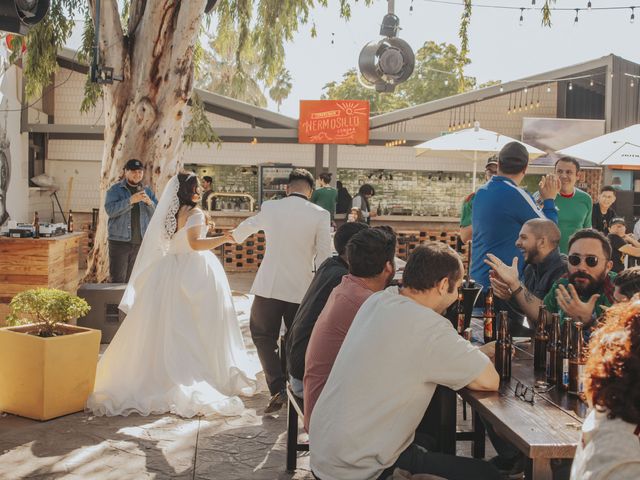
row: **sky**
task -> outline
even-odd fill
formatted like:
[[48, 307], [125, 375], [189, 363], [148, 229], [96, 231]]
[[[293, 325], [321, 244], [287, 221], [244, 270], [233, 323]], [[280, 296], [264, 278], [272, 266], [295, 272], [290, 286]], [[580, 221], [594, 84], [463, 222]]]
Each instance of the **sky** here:
[[[637, 22], [630, 23], [631, 8], [614, 11], [586, 10], [587, 0], [557, 0], [555, 6], [561, 8], [580, 8], [579, 21], [574, 24], [575, 10], [552, 12], [552, 27], [542, 27], [540, 10], [524, 12], [524, 23], [519, 25], [520, 7], [531, 8], [532, 0], [473, 0], [474, 7], [469, 31], [471, 63], [464, 73], [476, 77], [479, 84], [491, 80], [508, 81], [595, 59], [612, 53], [640, 64], [640, 0], [591, 0], [593, 8], [613, 6], [628, 7], [636, 5]], [[319, 99], [327, 82], [341, 79], [346, 71], [357, 66], [359, 52], [368, 42], [380, 40], [379, 27], [388, 7], [387, 0], [375, 0], [372, 6], [366, 7], [363, 1], [351, 0], [353, 17], [348, 21], [339, 18], [339, 0], [330, 0], [327, 8], [317, 7], [311, 14], [311, 20], [315, 22], [319, 35], [315, 38], [311, 38], [311, 22], [302, 28], [286, 46], [286, 67], [292, 74], [293, 88], [289, 98], [281, 105], [280, 112], [297, 119], [300, 100]], [[395, 13], [400, 19], [401, 30], [399, 37], [408, 42], [416, 52], [427, 40], [452, 43], [459, 47], [460, 43], [458, 32], [462, 10], [461, 0], [449, 0], [456, 5], [434, 3], [426, 0], [395, 0]], [[481, 7], [479, 5], [496, 5], [517, 7], [516, 11]], [[74, 49], [79, 42], [79, 33], [69, 43]], [[269, 109], [276, 111], [277, 105], [269, 99]], [[539, 9], [545, 0], [537, 0], [536, 4]]]
[[[595, 59], [612, 53], [640, 64], [640, 0], [592, 0], [592, 7], [637, 5], [638, 22], [630, 23], [631, 8], [615, 11], [580, 11], [578, 24], [574, 24], [575, 11], [552, 12], [552, 28], [542, 27], [540, 11], [525, 11], [523, 24], [519, 25], [520, 10], [503, 10], [474, 7], [469, 31], [471, 64], [466, 68], [466, 74], [477, 77], [479, 83], [494, 80], [508, 81]], [[387, 10], [387, 0], [378, 0], [370, 7], [365, 7], [361, 1], [354, 4], [349, 23], [339, 18], [338, 0], [329, 0], [329, 8], [318, 8], [313, 13], [318, 32], [318, 38], [311, 38], [309, 27], [303, 27], [287, 47], [286, 66], [292, 74], [294, 86], [290, 96], [281, 107], [281, 113], [297, 118], [300, 99], [319, 99], [324, 85], [333, 80], [339, 80], [348, 69], [356, 67], [360, 51], [367, 42], [380, 40], [379, 25]], [[424, 0], [396, 0], [395, 10], [402, 30], [399, 36], [408, 42], [415, 51], [427, 40], [452, 43], [459, 47], [458, 31], [462, 9], [460, 0], [452, 0], [460, 5], [448, 5], [431, 3]], [[531, 7], [531, 0], [474, 0], [474, 5], [505, 5], [519, 7]], [[586, 8], [587, 0], [557, 0], [556, 7]], [[276, 105], [270, 101], [269, 108], [276, 111]], [[545, 0], [537, 0], [536, 5], [541, 5]], [[408, 11], [413, 2], [413, 12]]]

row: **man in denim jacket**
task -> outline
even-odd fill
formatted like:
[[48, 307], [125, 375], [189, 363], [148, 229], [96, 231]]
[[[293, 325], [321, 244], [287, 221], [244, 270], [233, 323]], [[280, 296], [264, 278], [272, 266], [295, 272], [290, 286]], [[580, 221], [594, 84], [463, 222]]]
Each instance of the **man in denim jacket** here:
[[105, 204], [105, 210], [108, 216], [108, 232], [110, 271], [111, 281], [115, 283], [124, 283], [128, 282], [134, 264], [144, 235], [158, 200], [149, 187], [145, 187], [141, 184], [144, 174], [144, 166], [138, 159], [130, 159], [125, 165], [123, 179], [111, 186], [106, 195]]

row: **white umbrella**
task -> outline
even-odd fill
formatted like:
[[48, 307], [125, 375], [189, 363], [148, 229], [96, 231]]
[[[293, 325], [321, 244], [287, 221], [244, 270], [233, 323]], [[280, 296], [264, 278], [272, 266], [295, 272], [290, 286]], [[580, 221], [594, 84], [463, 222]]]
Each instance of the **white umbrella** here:
[[[478, 154], [490, 154], [498, 152], [507, 144], [511, 142], [517, 141], [525, 146], [530, 156], [534, 158], [541, 155], [545, 154], [545, 152], [534, 147], [507, 136], [488, 130], [480, 128], [479, 122], [475, 122], [474, 127], [439, 137], [415, 146], [417, 156], [423, 155], [427, 153], [450, 152], [459, 152], [463, 158], [467, 158], [471, 157], [473, 160], [473, 191], [475, 191], [476, 185], [477, 162]], [[465, 155], [467, 152], [469, 156]]]
[[558, 151], [557, 153], [590, 161], [602, 165], [623, 165], [640, 166], [640, 123], [621, 130], [600, 136]]

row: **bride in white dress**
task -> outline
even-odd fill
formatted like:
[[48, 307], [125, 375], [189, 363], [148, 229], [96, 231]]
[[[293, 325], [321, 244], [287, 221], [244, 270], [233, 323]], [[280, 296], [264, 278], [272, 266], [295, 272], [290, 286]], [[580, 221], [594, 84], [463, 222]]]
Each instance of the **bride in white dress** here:
[[230, 236], [206, 238], [207, 229], [204, 214], [197, 206], [200, 189], [196, 174], [177, 174], [170, 180], [165, 189], [147, 230], [128, 285], [120, 306], [127, 316], [98, 364], [94, 393], [88, 398], [87, 409], [98, 415], [127, 415], [133, 412], [145, 415], [169, 412], [185, 417], [214, 414], [230, 416], [242, 413], [244, 406], [238, 395], [251, 396], [255, 391], [259, 363], [247, 355], [238, 323], [227, 278], [220, 262], [210, 250], [231, 240]]

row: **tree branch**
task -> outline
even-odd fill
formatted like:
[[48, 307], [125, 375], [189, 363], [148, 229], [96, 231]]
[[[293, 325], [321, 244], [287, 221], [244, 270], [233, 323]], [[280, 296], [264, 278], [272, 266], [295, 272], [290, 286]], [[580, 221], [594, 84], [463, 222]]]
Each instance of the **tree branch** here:
[[147, 0], [131, 0], [129, 15], [128, 26], [127, 31], [129, 36], [133, 36], [138, 27], [143, 16], [147, 5]]

